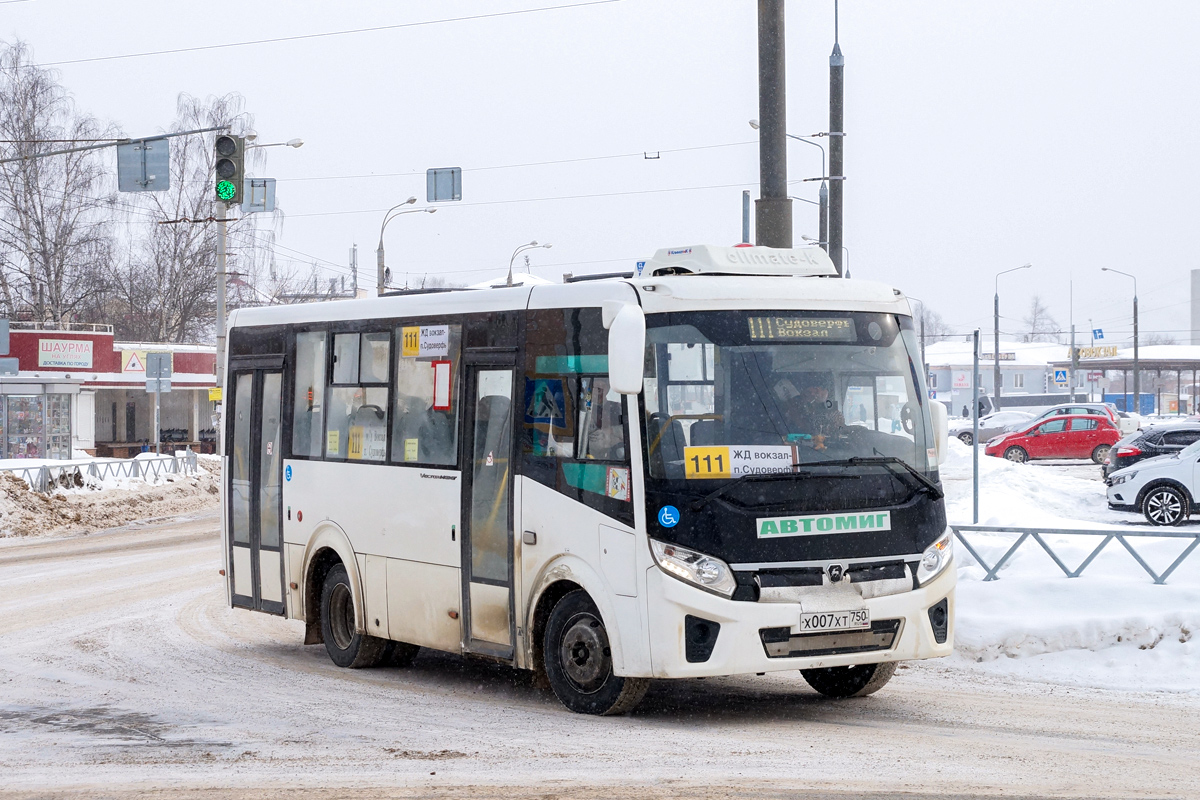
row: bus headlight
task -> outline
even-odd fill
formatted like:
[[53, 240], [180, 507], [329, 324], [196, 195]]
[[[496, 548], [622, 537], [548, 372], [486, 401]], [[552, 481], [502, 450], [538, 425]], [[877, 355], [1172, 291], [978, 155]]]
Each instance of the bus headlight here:
[[731, 597], [736, 587], [736, 581], [732, 571], [726, 563], [719, 559], [680, 546], [651, 539], [650, 542], [653, 555], [660, 568], [672, 576], [701, 588], [726, 597]]
[[919, 585], [923, 585], [931, 580], [943, 571], [946, 566], [950, 563], [952, 555], [953, 532], [948, 528], [943, 535], [925, 550], [917, 570], [917, 580]]

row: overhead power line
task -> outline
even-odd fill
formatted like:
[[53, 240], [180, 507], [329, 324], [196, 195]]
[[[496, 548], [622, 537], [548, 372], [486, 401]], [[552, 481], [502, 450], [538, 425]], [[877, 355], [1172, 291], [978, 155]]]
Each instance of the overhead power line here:
[[622, 0], [589, 0], [570, 4], [464, 16], [326, 32], [180, 48], [46, 62], [42, 66], [56, 66], [192, 52], [197, 52], [236, 47], [241, 47], [367, 33], [494, 18], [500, 18], [614, 3]]

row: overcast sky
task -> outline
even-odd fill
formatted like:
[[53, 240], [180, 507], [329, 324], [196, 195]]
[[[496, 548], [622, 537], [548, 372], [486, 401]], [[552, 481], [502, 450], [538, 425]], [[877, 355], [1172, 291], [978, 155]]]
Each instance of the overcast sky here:
[[[0, 37], [25, 39], [39, 64], [382, 26], [408, 27], [202, 51], [58, 64], [62, 80], [82, 108], [138, 137], [169, 127], [178, 95], [244, 94], [262, 143], [303, 137], [303, 149], [274, 148], [262, 174], [279, 178], [280, 260], [321, 264], [330, 276], [346, 273], [350, 245], [358, 243], [361, 283], [371, 287], [382, 211], [415, 193], [424, 206], [427, 167], [463, 166], [463, 202], [397, 219], [387, 231], [388, 261], [400, 281], [427, 273], [472, 283], [503, 271], [515, 246], [535, 238], [554, 247], [532, 252], [533, 271], [541, 276], [622, 270], [661, 247], [699, 243], [732, 244], [741, 238], [741, 189], [757, 190], [757, 92], [756, 3], [751, 0], [466, 0], [226, 2], [224, 17], [210, 11], [222, 4], [162, 0], [138, 6], [112, 0], [11, 0], [0, 4]], [[1001, 278], [1002, 330], [1016, 331], [1033, 295], [1040, 294], [1064, 328], [1070, 318], [1069, 287], [1074, 281], [1074, 319], [1083, 339], [1090, 318], [1115, 341], [1130, 336], [1131, 280], [1099, 270], [1106, 265], [1138, 275], [1143, 330], [1189, 339], [1188, 272], [1195, 267], [1199, 138], [1200, 4], [1194, 0], [1121, 2], [1030, 0], [927, 2], [843, 0], [839, 35], [846, 60], [845, 238], [853, 277], [888, 282], [937, 309], [956, 330], [991, 329], [993, 275], [1031, 261], [1035, 268]], [[799, 135], [828, 129], [828, 57], [833, 41], [833, 0], [793, 0], [787, 4], [788, 128]], [[818, 149], [793, 141], [788, 155], [791, 181], [820, 174]], [[816, 206], [795, 203], [795, 235], [817, 236]], [[548, 10], [429, 24], [418, 23], [541, 8]], [[794, 183], [795, 195], [816, 199], [816, 183]]]

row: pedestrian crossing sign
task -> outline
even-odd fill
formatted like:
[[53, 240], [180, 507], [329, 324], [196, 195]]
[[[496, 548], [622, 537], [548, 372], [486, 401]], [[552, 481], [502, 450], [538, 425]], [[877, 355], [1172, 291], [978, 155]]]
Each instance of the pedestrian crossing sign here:
[[1054, 375], [1054, 382], [1059, 385], [1066, 385], [1068, 382], [1068, 374], [1066, 369], [1056, 369]]

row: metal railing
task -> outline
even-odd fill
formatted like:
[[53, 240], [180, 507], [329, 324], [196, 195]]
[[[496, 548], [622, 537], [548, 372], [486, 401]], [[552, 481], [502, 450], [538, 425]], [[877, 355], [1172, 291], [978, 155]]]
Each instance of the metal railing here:
[[[1200, 544], [1200, 529], [1156, 528], [1148, 531], [1107, 529], [1073, 529], [970, 525], [951, 525], [957, 539], [986, 571], [985, 581], [997, 580], [999, 571], [1024, 542], [1032, 539], [1047, 553], [1068, 578], [1079, 577], [1082, 573], [1111, 541], [1115, 540], [1121, 544], [1158, 585], [1162, 585], [1176, 569]], [[1129, 537], [1138, 538], [1156, 538], [1189, 539], [1193, 540], [1164, 572], [1160, 574], [1153, 569], [1128, 541]], [[1096, 536], [1104, 537], [1098, 546], [1073, 570], [1069, 568], [1046, 540], [1043, 535]], [[996, 533], [1019, 534], [1017, 539], [992, 567], [987, 562], [967, 540], [963, 533]]]
[[48, 493], [58, 488], [81, 488], [90, 482], [121, 478], [155, 481], [169, 475], [191, 475], [197, 473], [197, 454], [189, 451], [181, 455], [159, 456], [151, 458], [117, 459], [101, 459], [82, 461], [65, 461], [61, 464], [7, 467], [0, 467], [0, 472], [7, 472], [24, 480], [33, 492]]

